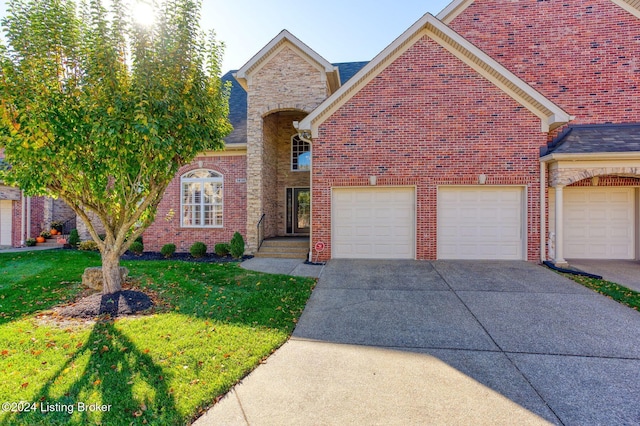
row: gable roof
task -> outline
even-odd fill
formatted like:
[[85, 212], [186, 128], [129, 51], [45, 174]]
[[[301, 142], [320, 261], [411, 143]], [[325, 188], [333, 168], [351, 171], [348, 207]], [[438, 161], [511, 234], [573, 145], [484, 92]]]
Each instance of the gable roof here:
[[[230, 82], [231, 88], [229, 99], [229, 113], [228, 118], [234, 130], [225, 138], [225, 144], [242, 144], [247, 142], [247, 92], [234, 77], [238, 70], [231, 70], [222, 76], [221, 80], [224, 82]], [[363, 67], [369, 62], [366, 61], [362, 62], [347, 62], [330, 64], [338, 70], [340, 81], [346, 82]]]
[[623, 153], [640, 152], [640, 123], [634, 123], [630, 124], [601, 124], [571, 125], [553, 140], [541, 153], [541, 157], [551, 154], [584, 154], [607, 153]]
[[352, 97], [363, 87], [421, 38], [426, 35], [503, 91], [541, 119], [541, 130], [546, 132], [570, 121], [572, 117], [558, 106], [531, 87], [518, 77], [440, 21], [432, 15], [427, 13], [358, 72], [351, 79], [328, 98], [298, 124], [298, 130], [302, 132], [310, 132], [312, 137], [316, 137], [319, 125]]
[[330, 63], [312, 49], [286, 30], [283, 30], [236, 72], [235, 76], [242, 87], [246, 90], [248, 89], [248, 80], [253, 72], [257, 71], [266, 63], [268, 58], [279, 51], [283, 46], [287, 45], [297, 51], [301, 56], [326, 73], [328, 83], [331, 92], [335, 91], [340, 85], [340, 78], [337, 69]]
[[[452, 21], [468, 7], [472, 4], [474, 0], [453, 0], [449, 5], [444, 8], [441, 12], [437, 14], [437, 18], [446, 24], [448, 24]], [[640, 0], [611, 0], [611, 1], [640, 19]]]

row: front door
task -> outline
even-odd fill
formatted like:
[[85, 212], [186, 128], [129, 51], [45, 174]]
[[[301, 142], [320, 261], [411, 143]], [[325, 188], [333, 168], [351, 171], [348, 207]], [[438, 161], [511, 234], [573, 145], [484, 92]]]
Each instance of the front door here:
[[310, 188], [287, 188], [287, 233], [292, 234], [309, 234], [310, 230], [310, 205]]

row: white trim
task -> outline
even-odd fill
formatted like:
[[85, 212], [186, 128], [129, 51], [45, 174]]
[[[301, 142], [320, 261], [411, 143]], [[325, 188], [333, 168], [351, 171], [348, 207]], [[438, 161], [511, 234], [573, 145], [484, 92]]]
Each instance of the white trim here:
[[234, 76], [241, 86], [248, 91], [248, 82], [251, 74], [262, 67], [267, 58], [281, 51], [285, 44], [287, 42], [313, 61], [325, 72], [330, 86], [334, 90], [340, 86], [340, 81], [338, 69], [312, 49], [296, 37], [286, 30], [282, 30], [279, 34], [268, 43], [234, 74]]
[[[218, 229], [224, 228], [224, 214], [225, 194], [224, 175], [216, 170], [207, 168], [199, 168], [184, 172], [180, 177], [180, 195], [179, 204], [180, 226], [182, 228]], [[199, 183], [203, 184], [208, 182], [220, 184], [220, 189], [222, 194], [221, 209], [222, 219], [221, 224], [207, 225], [185, 225], [184, 222], [183, 206], [184, 196], [184, 185], [185, 179], [187, 183], [193, 182], [194, 183]], [[202, 170], [215, 173], [219, 175], [219, 177], [211, 178], [184, 178], [185, 175]], [[202, 199], [200, 204], [202, 208], [200, 220], [204, 220], [204, 195], [201, 195]]]
[[593, 153], [554, 153], [548, 154], [540, 158], [540, 162], [544, 163], [552, 161], [564, 161], [587, 160], [621, 160], [640, 159], [640, 152], [602, 152], [600, 153], [597, 152]]
[[426, 14], [414, 24], [357, 73], [345, 84], [323, 102], [300, 122], [298, 130], [311, 132], [312, 138], [318, 136], [318, 128], [327, 118], [343, 105], [363, 87], [416, 42], [419, 38], [426, 36], [442, 46], [493, 84], [541, 119], [541, 131], [546, 132], [570, 121], [572, 117], [549, 99], [545, 97], [499, 63], [430, 14]]
[[541, 162], [540, 165], [540, 198], [539, 202], [540, 216], [540, 258], [542, 262], [546, 261], [546, 243], [547, 239], [546, 232], [546, 221], [548, 216], [546, 212], [546, 199], [545, 195], [546, 187], [546, 164]]
[[[305, 172], [309, 173], [311, 171], [312, 165], [311, 143], [300, 135], [301, 134], [297, 133], [292, 135], [290, 139], [290, 146], [291, 144], [290, 153], [290, 168], [289, 166], [290, 171], [296, 173], [301, 172]], [[294, 169], [294, 138], [298, 138], [300, 142], [305, 143], [310, 147], [307, 151], [303, 151], [298, 153], [298, 160], [297, 162], [298, 168]], [[300, 155], [305, 153], [309, 153], [309, 161], [310, 161], [308, 169], [300, 169], [299, 159]]]
[[448, 25], [452, 21], [469, 6], [473, 3], [473, 0], [454, 0], [440, 12], [435, 16], [444, 23]]
[[610, 0], [615, 4], [619, 6], [636, 17], [636, 18], [640, 18], [640, 1], [636, 0]]

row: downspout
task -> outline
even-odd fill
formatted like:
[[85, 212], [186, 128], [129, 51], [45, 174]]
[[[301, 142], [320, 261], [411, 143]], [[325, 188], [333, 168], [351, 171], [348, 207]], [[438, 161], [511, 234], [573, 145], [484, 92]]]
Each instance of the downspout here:
[[26, 210], [27, 216], [27, 230], [26, 235], [27, 233], [27, 239], [31, 238], [31, 197], [27, 195], [27, 212]]
[[308, 143], [309, 143], [310, 149], [311, 159], [309, 179], [310, 203], [309, 243], [308, 257], [307, 262], [313, 262], [313, 242], [312, 238], [313, 232], [313, 195], [313, 144], [309, 133], [299, 130], [299, 121], [294, 121], [293, 126], [296, 130], [300, 139]]
[[26, 213], [26, 201], [23, 189], [21, 192], [21, 221], [20, 242], [20, 246], [24, 246], [26, 242], [26, 225], [25, 221]]
[[540, 163], [540, 232], [540, 257], [542, 263], [546, 261], [546, 202], [546, 196], [545, 198], [546, 190], [546, 162], [542, 161]]

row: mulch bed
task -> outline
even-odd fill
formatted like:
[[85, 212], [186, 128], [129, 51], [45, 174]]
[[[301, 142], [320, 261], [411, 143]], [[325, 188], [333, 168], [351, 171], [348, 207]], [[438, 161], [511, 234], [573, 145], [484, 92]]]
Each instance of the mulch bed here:
[[[146, 314], [154, 312], [153, 308], [163, 304], [159, 298], [153, 293], [148, 290], [130, 289], [123, 288], [122, 291], [108, 295], [103, 295], [99, 293], [93, 293], [85, 296], [68, 305], [58, 307], [53, 309], [54, 316], [61, 317], [89, 320], [101, 318], [114, 318], [135, 315]], [[241, 261], [230, 256], [220, 256], [212, 253], [196, 259], [189, 253], [174, 253], [170, 258], [166, 258], [159, 252], [145, 252], [139, 256], [128, 251], [120, 260], [176, 260], [190, 262], [223, 263]], [[242, 260], [251, 258], [254, 256], [245, 256]], [[123, 283], [124, 287], [131, 284]]]
[[160, 252], [145, 252], [140, 255], [136, 255], [128, 251], [121, 258], [121, 260], [175, 260], [191, 262], [219, 263], [236, 262], [254, 257], [252, 256], [245, 256], [241, 259], [236, 259], [229, 255], [227, 256], [219, 256], [213, 253], [206, 253], [203, 257], [195, 258], [189, 253], [174, 253], [171, 257], [165, 258]]
[[54, 309], [59, 316], [84, 319], [92, 319], [97, 317], [106, 316], [113, 318], [124, 316], [139, 314], [149, 310], [155, 305], [150, 296], [141, 291], [133, 290], [123, 290], [112, 294], [106, 295], [97, 293], [84, 297], [71, 304]]

